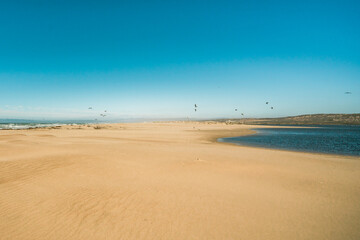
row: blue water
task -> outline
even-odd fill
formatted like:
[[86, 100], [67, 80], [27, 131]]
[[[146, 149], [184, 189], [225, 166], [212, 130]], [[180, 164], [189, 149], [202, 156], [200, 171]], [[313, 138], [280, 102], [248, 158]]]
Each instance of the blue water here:
[[217, 141], [233, 143], [240, 145], [271, 148], [288, 150], [334, 154], [347, 155], [360, 156], [360, 126], [320, 126], [322, 127], [308, 128], [296, 128], [292, 127], [288, 128], [265, 128], [253, 129], [257, 131], [257, 133], [253, 135], [220, 139]]
[[0, 119], [0, 130], [15, 129], [27, 129], [34, 128], [49, 127], [65, 125], [82, 124], [91, 123], [91, 121], [81, 120], [71, 121], [73, 120], [57, 120], [59, 121], [51, 120], [36, 120], [16, 119]]

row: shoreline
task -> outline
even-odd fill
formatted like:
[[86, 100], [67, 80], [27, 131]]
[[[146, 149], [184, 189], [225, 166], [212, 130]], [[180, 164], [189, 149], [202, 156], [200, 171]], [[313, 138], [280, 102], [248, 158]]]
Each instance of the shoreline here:
[[[321, 128], [321, 125], [317, 126], [308, 126], [272, 125], [271, 124], [267, 125], [235, 124], [228, 124], [220, 122], [212, 121], [204, 121], [206, 122], [198, 121], [154, 121], [156, 122], [132, 123], [97, 123], [75, 124], [64, 124], [56, 126], [45, 126], [35, 127], [23, 129], [0, 129], [0, 131], [12, 131], [51, 130], [62, 129], [66, 128], [66, 130], [79, 130], [84, 128], [93, 128], [94, 130], [98, 130], [110, 128], [114, 125], [121, 125], [152, 124], [196, 124], [228, 126], [234, 127], [236, 128], [217, 130], [200, 130], [202, 136], [203, 140], [215, 143], [225, 144], [234, 146], [267, 150], [275, 150], [279, 151], [299, 153], [320, 155], [329, 156], [334, 156], [352, 158], [359, 158], [359, 156], [353, 155], [346, 155], [330, 153], [318, 152], [304, 151], [292, 149], [284, 149], [267, 147], [250, 145], [241, 145], [236, 143], [228, 142], [221, 142], [217, 139], [223, 138], [227, 138], [238, 137], [257, 134], [256, 129], [261, 128]], [[198, 130], [187, 130], [197, 132]]]

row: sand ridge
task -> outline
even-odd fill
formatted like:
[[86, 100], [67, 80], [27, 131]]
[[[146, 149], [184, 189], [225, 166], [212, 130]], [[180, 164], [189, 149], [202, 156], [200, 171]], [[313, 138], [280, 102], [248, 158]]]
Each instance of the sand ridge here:
[[251, 126], [188, 122], [169, 122], [165, 123], [118, 124], [102, 125], [97, 130], [92, 126], [64, 126], [58, 129], [8, 130], [0, 131], [0, 239], [238, 239], [360, 239], [359, 226], [360, 218], [360, 158], [304, 153], [246, 147], [217, 143], [213, 141], [218, 137], [234, 136], [252, 133]]

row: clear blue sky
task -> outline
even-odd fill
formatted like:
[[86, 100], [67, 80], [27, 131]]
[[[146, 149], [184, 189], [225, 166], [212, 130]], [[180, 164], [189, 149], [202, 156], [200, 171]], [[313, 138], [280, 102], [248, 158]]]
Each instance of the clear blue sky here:
[[[237, 117], [242, 112], [248, 117], [272, 117], [312, 113], [360, 113], [360, 1], [352, 1], [157, 1], [22, 1], [0, 1], [0, 118], [93, 118], [105, 109], [109, 111], [108, 118], [137, 117]], [[194, 102], [200, 106], [196, 114], [193, 109]], [[343, 94], [348, 91], [353, 94]]]

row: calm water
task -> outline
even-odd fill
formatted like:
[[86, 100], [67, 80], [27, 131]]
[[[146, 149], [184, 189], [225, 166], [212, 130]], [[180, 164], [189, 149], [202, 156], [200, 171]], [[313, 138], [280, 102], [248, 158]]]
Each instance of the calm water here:
[[253, 135], [229, 138], [222, 138], [217, 141], [234, 143], [240, 145], [263, 147], [289, 150], [313, 152], [360, 156], [360, 126], [323, 126], [316, 128], [265, 128], [253, 129], [257, 131], [257, 133]]

